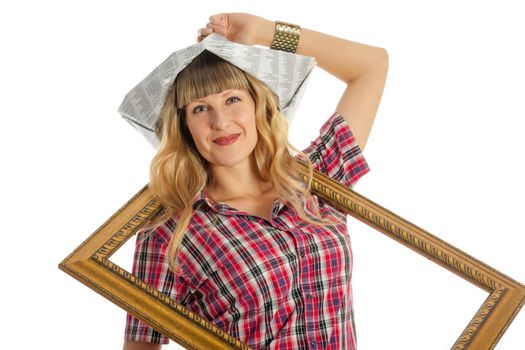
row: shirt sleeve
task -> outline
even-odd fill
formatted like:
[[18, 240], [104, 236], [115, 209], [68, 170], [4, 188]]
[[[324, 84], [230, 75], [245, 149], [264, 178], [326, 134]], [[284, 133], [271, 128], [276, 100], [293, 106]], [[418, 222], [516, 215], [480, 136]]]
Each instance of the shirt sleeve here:
[[311, 159], [313, 168], [348, 187], [353, 187], [358, 180], [360, 178], [369, 171], [369, 167], [353, 134], [346, 120], [339, 113], [334, 113], [321, 127], [319, 136], [302, 152]]
[[[169, 241], [163, 235], [162, 225], [154, 230], [137, 232], [137, 237], [133, 263], [132, 273], [138, 278], [170, 297], [174, 299], [176, 291], [174, 287], [175, 276], [170, 269], [167, 259], [167, 248]], [[168, 344], [170, 339], [161, 334], [147, 324], [128, 313], [126, 320], [125, 334], [124, 339], [127, 340], [163, 344]]]

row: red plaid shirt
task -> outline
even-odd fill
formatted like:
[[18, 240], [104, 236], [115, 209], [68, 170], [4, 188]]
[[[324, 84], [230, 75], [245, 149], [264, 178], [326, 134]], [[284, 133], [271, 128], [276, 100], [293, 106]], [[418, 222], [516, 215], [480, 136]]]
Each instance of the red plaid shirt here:
[[[254, 349], [329, 349], [350, 350], [356, 347], [351, 288], [352, 255], [345, 215], [315, 196], [322, 214], [341, 218], [342, 224], [322, 227], [304, 223], [293, 209], [278, 199], [273, 203], [270, 222], [221, 203], [215, 203], [203, 193], [194, 203], [194, 213], [181, 244], [178, 257], [184, 274], [176, 277], [169, 269], [166, 255], [168, 243], [176, 224], [172, 219], [154, 230], [138, 233], [133, 269], [133, 273], [146, 282], [216, 325]], [[370, 170], [345, 120], [338, 114], [333, 114], [321, 128], [319, 137], [304, 151], [311, 159], [315, 168], [349, 187]], [[128, 314], [124, 339], [167, 344], [168, 339], [141, 321]]]

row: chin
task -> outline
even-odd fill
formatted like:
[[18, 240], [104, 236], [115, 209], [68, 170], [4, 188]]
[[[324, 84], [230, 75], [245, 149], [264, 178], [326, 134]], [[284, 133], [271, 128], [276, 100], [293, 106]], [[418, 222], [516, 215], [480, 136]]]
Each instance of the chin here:
[[214, 157], [212, 160], [208, 159], [208, 163], [213, 166], [224, 167], [234, 167], [242, 164], [246, 162], [250, 162], [251, 157], [254, 153], [246, 154], [239, 154], [239, 152], [233, 154], [229, 153], [223, 154], [218, 157]]
[[245, 158], [241, 159], [234, 159], [222, 160], [213, 162], [211, 163], [215, 166], [226, 167], [233, 167], [243, 163], [243, 162], [248, 160], [248, 158]]

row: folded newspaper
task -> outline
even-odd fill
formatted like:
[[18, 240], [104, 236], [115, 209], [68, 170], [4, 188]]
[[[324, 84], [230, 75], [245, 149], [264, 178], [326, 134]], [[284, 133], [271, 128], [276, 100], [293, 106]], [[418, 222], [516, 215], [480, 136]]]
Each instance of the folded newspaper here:
[[156, 148], [160, 141], [154, 132], [154, 128], [169, 89], [179, 72], [183, 70], [195, 57], [205, 50], [209, 51], [222, 58], [266, 83], [279, 97], [281, 111], [291, 124], [309, 76], [316, 63], [314, 58], [255, 46], [244, 45], [232, 42], [217, 34], [211, 34], [200, 42], [173, 53], [126, 95], [118, 110], [121, 115], [134, 127]]

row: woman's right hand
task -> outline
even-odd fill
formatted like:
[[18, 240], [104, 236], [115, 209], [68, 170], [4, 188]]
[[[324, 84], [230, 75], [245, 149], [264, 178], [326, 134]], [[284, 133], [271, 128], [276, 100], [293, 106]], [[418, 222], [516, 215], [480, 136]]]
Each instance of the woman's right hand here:
[[273, 37], [274, 23], [261, 17], [245, 13], [222, 13], [210, 16], [209, 21], [204, 28], [199, 29], [197, 41], [201, 41], [211, 33], [216, 33], [223, 36], [230, 41], [248, 45], [252, 45], [256, 44], [268, 46], [271, 44], [271, 38]]

